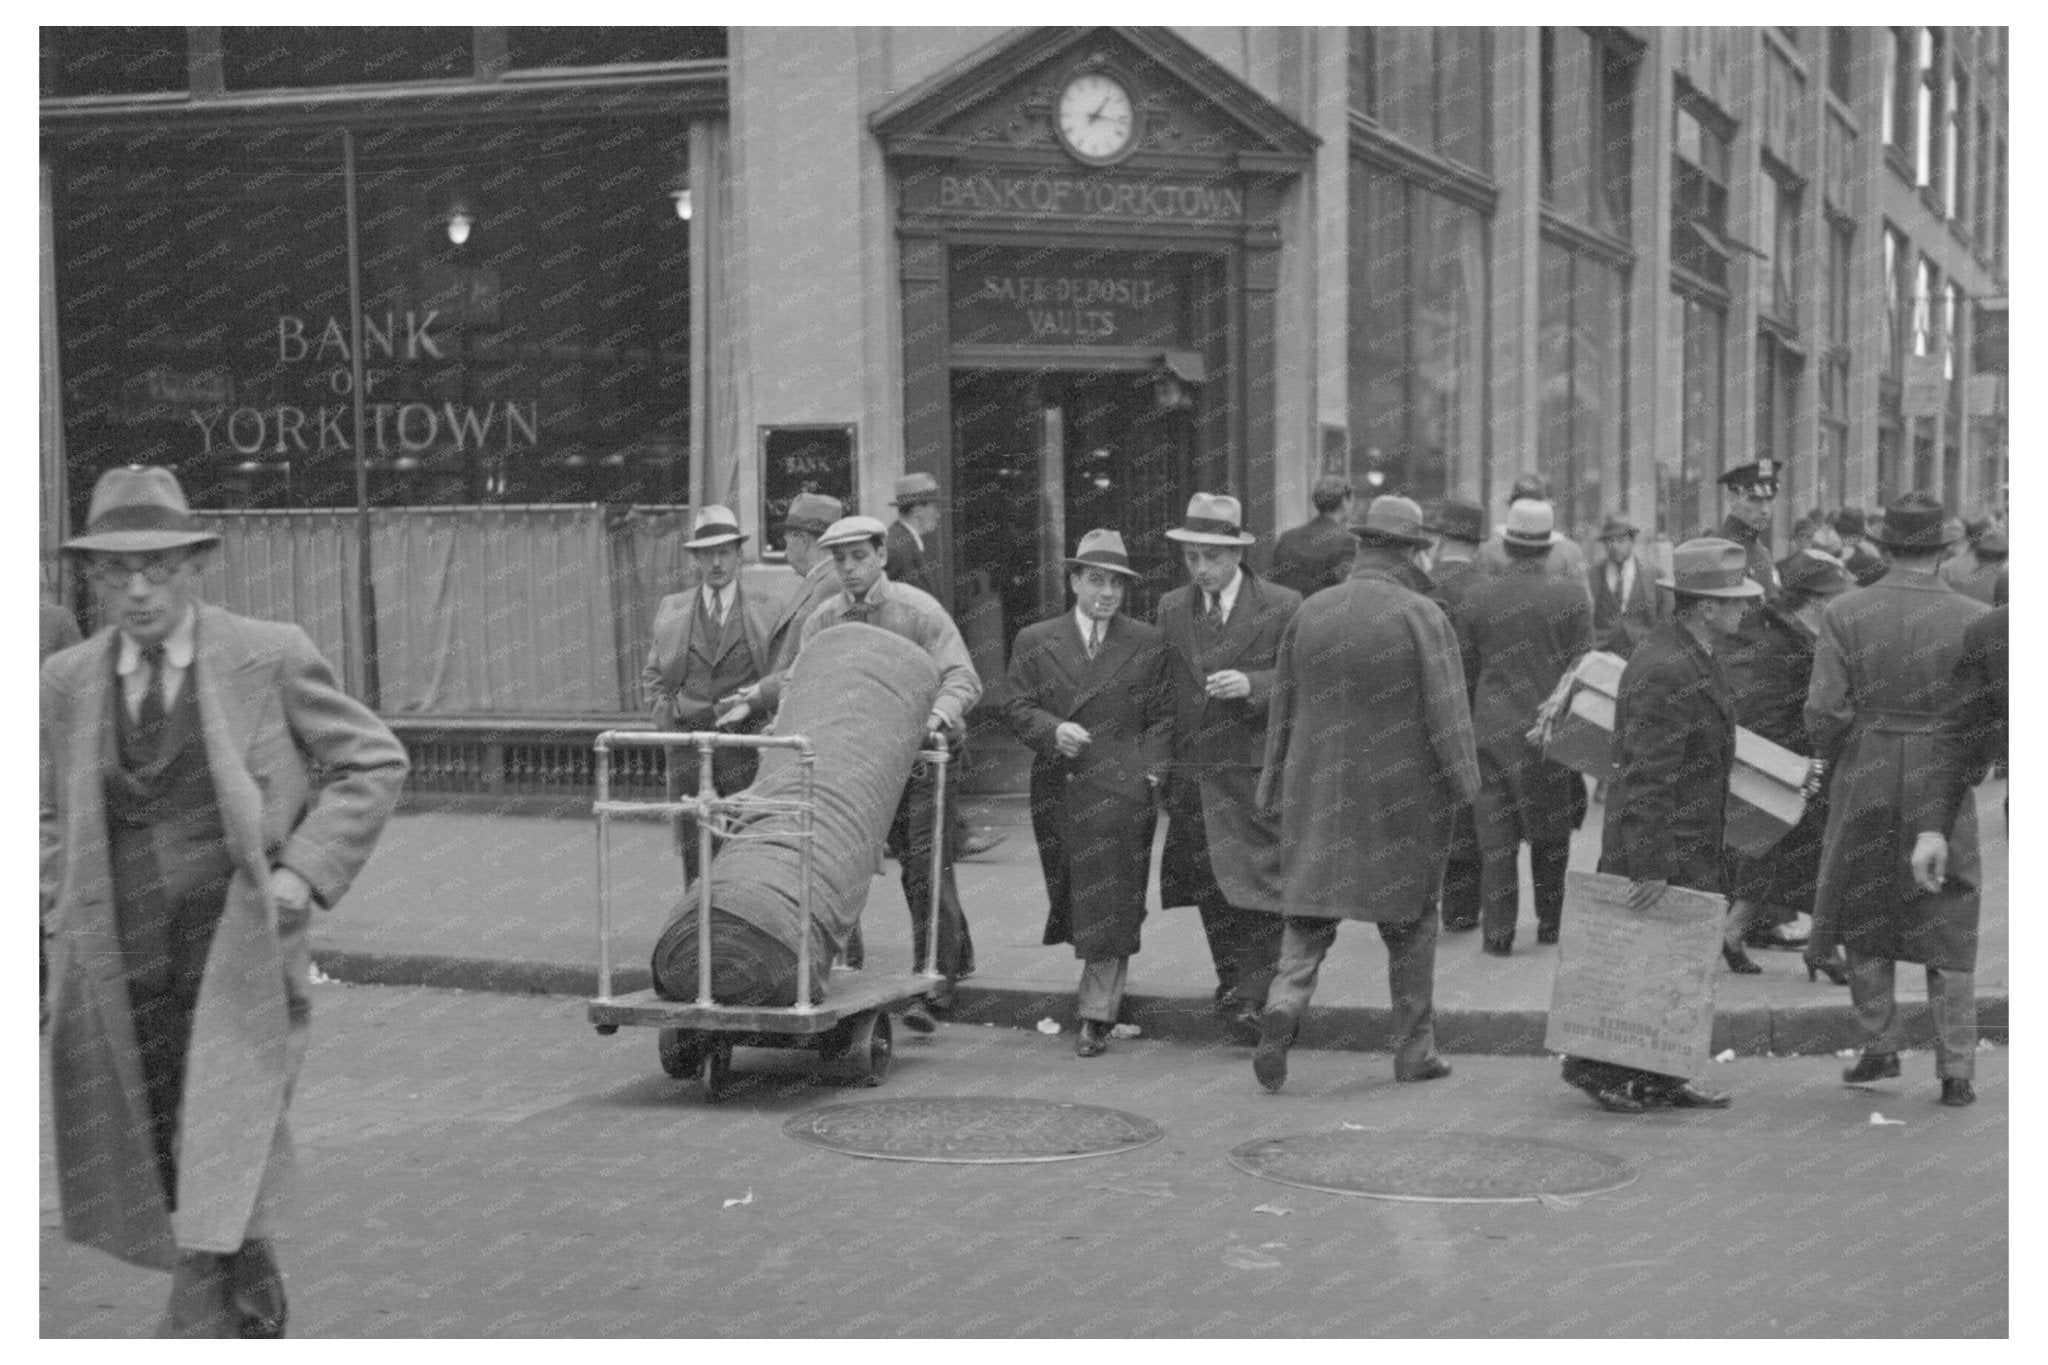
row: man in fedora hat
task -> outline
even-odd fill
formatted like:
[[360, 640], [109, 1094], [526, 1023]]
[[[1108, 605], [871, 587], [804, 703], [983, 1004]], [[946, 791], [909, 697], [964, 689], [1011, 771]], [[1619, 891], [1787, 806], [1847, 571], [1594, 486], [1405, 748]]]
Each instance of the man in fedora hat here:
[[[698, 582], [691, 590], [663, 597], [656, 615], [641, 685], [657, 730], [710, 731], [719, 723], [721, 702], [750, 687], [771, 671], [771, 639], [777, 615], [775, 603], [754, 600], [739, 581], [741, 545], [747, 538], [730, 509], [714, 503], [695, 513], [691, 538], [683, 543], [694, 561]], [[759, 755], [752, 749], [720, 748], [713, 755], [713, 782], [719, 794], [726, 795], [752, 784]], [[698, 749], [685, 745], [669, 752], [667, 786], [670, 798], [697, 792]], [[687, 881], [698, 874], [699, 843], [695, 818], [679, 814], [674, 826]], [[758, 733], [763, 719], [754, 713], [729, 726], [741, 733]]]
[[[1735, 702], [1738, 725], [1798, 755], [1810, 757], [1815, 753], [1803, 717], [1821, 618], [1829, 602], [1856, 586], [1838, 560], [1823, 552], [1806, 549], [1780, 563], [1781, 590], [1778, 598], [1763, 605], [1755, 643], [1730, 661], [1724, 669]], [[1824, 765], [1815, 764], [1809, 775], [1809, 798], [1799, 822], [1762, 857], [1730, 853], [1731, 902], [1723, 954], [1731, 971], [1746, 975], [1762, 971], [1744, 952], [1745, 946], [1786, 949], [1805, 948], [1808, 938], [1787, 928], [1812, 911], [1827, 810]], [[1825, 969], [1837, 985], [1846, 983], [1839, 967], [1819, 964], [1808, 976]]]
[[771, 714], [778, 708], [781, 688], [798, 650], [801, 626], [820, 604], [838, 594], [841, 587], [832, 556], [816, 543], [826, 530], [845, 515], [840, 499], [819, 493], [800, 493], [793, 498], [778, 529], [783, 533], [786, 562], [801, 578], [797, 592], [777, 609], [768, 633], [769, 672], [757, 682], [719, 699], [719, 726], [734, 727], [757, 715]]
[[1308, 522], [1282, 533], [1276, 544], [1269, 579], [1306, 597], [1323, 588], [1343, 581], [1349, 574], [1355, 545], [1346, 525], [1353, 498], [1349, 481], [1337, 476], [1319, 477], [1310, 495], [1315, 514]]
[[[1436, 536], [1430, 556], [1431, 597], [1448, 613], [1458, 640], [1469, 705], [1478, 679], [1478, 665], [1468, 637], [1460, 625], [1462, 603], [1487, 576], [1475, 557], [1486, 532], [1483, 507], [1465, 499], [1445, 499], [1426, 528]], [[1455, 822], [1445, 870], [1440, 912], [1442, 929], [1451, 933], [1478, 928], [1481, 910], [1482, 860], [1473, 805], [1461, 805]]]
[[899, 513], [887, 530], [887, 570], [891, 582], [916, 588], [936, 598], [937, 591], [927, 565], [928, 540], [937, 534], [941, 520], [940, 507], [941, 491], [937, 480], [931, 473], [915, 472], [898, 479], [895, 484], [893, 505]]
[[1859, 588], [1868, 586], [1882, 578], [1889, 568], [1882, 556], [1873, 551], [1866, 542], [1868, 524], [1861, 508], [1845, 507], [1834, 514], [1830, 524], [1844, 543], [1840, 558]]
[[62, 547], [82, 559], [109, 626], [43, 662], [41, 685], [41, 903], [53, 933], [49, 1030], [51, 1098], [65, 1236], [139, 1265], [170, 1270], [174, 1279], [160, 1336], [282, 1336], [287, 1302], [271, 1241], [294, 1166], [284, 1113], [310, 1027], [308, 926], [315, 907], [333, 909], [372, 852], [409, 767], [401, 744], [371, 711], [349, 696], [301, 628], [236, 616], [199, 600], [199, 577], [218, 536], [195, 522], [169, 469], [132, 467], [106, 471], [95, 486], [86, 531]]
[[1169, 828], [1160, 873], [1162, 906], [1197, 905], [1218, 979], [1216, 1005], [1250, 1042], [1280, 944], [1279, 824], [1256, 808], [1256, 785], [1264, 751], [1268, 698], [1281, 634], [1302, 600], [1298, 592], [1258, 579], [1244, 564], [1245, 549], [1257, 539], [1243, 528], [1241, 503], [1230, 495], [1198, 492], [1191, 498], [1183, 524], [1164, 533], [1179, 545], [1190, 582], [1161, 596], [1154, 618], [1173, 654], [1175, 768], [1168, 795]]
[[[956, 754], [965, 732], [965, 718], [984, 690], [958, 628], [936, 598], [916, 588], [895, 582], [887, 576], [887, 528], [873, 516], [848, 516], [829, 526], [816, 545], [831, 554], [841, 589], [818, 606], [799, 629], [799, 649], [821, 630], [848, 621], [891, 631], [924, 649], [940, 670], [940, 689], [927, 721], [931, 744], [948, 744]], [[913, 967], [922, 970], [930, 928], [936, 777], [921, 764], [905, 785], [886, 842], [899, 861], [904, 892], [913, 927]], [[950, 1009], [954, 982], [974, 972], [973, 944], [952, 868], [957, 855], [955, 826], [949, 821], [940, 841], [938, 967], [947, 985], [903, 1010], [904, 1024], [921, 1033], [935, 1030], [931, 1011]], [[949, 812], [954, 803], [954, 784], [948, 783], [946, 802]]]
[[[1674, 885], [1717, 895], [1726, 894], [1724, 842], [1728, 784], [1735, 752], [1734, 706], [1715, 651], [1735, 633], [1762, 589], [1747, 573], [1744, 547], [1719, 538], [1696, 538], [1675, 547], [1672, 576], [1658, 583], [1675, 594], [1673, 613], [1644, 639], [1630, 659], [1618, 686], [1614, 732], [1615, 769], [1606, 811], [1599, 871], [1631, 879], [1630, 908], [1647, 911]], [[1653, 1106], [1723, 1108], [1730, 1097], [1705, 1090], [1685, 1078], [1578, 1056], [1565, 1057], [1562, 1077], [1611, 1112], [1640, 1113]]]
[[1121, 613], [1128, 585], [1140, 579], [1117, 530], [1088, 531], [1068, 562], [1074, 609], [1020, 630], [1012, 649], [1004, 711], [1015, 733], [1032, 750], [1031, 817], [1049, 902], [1043, 943], [1070, 943], [1084, 964], [1077, 1000], [1077, 1056], [1101, 1055], [1121, 1006], [1130, 956], [1138, 951], [1145, 910], [1155, 821], [1155, 797], [1171, 769], [1173, 710], [1169, 652], [1158, 630]]
[[1475, 817], [1482, 858], [1482, 949], [1503, 957], [1512, 952], [1519, 902], [1517, 863], [1521, 843], [1529, 843], [1538, 944], [1554, 944], [1558, 939], [1571, 837], [1587, 811], [1584, 780], [1573, 770], [1546, 758], [1528, 736], [1539, 709], [1563, 676], [1592, 646], [1592, 614], [1586, 591], [1576, 582], [1549, 574], [1545, 562], [1553, 549], [1553, 516], [1548, 502], [1525, 500], [1511, 507], [1502, 537], [1510, 568], [1479, 583], [1460, 605], [1458, 620], [1478, 669], [1471, 710], [1482, 782]]
[[1770, 544], [1773, 503], [1779, 491], [1779, 463], [1768, 458], [1727, 470], [1718, 481], [1733, 497], [1721, 528], [1709, 534], [1744, 546], [1749, 574], [1764, 590], [1764, 599], [1775, 596], [1780, 586]]
[[1605, 559], [1587, 572], [1593, 612], [1594, 648], [1627, 659], [1639, 642], [1666, 616], [1665, 604], [1655, 585], [1656, 569], [1636, 551], [1638, 528], [1626, 518], [1615, 513], [1606, 518], [1600, 537]]
[[[1561, 532], [1554, 535], [1554, 551], [1546, 560], [1546, 572], [1583, 584], [1587, 567], [1585, 554], [1577, 542]], [[1511, 488], [1508, 503], [1509, 509], [1522, 502], [1550, 502], [1548, 482], [1541, 474], [1527, 473], [1517, 478]], [[1498, 573], [1506, 570], [1512, 561], [1505, 548], [1503, 530], [1496, 530], [1495, 534], [1481, 544], [1477, 559], [1486, 573]]]
[[1417, 505], [1404, 497], [1381, 496], [1352, 527], [1359, 546], [1348, 581], [1311, 597], [1287, 625], [1276, 663], [1269, 724], [1257, 796], [1260, 809], [1281, 823], [1284, 926], [1278, 964], [1267, 995], [1252, 1066], [1263, 1087], [1277, 1092], [1287, 1079], [1287, 1056], [1341, 920], [1374, 922], [1386, 947], [1393, 1018], [1390, 1027], [1396, 1080], [1425, 1082], [1451, 1072], [1436, 1052], [1433, 1029], [1433, 978], [1439, 889], [1456, 812], [1478, 795], [1479, 775], [1464, 681], [1452, 627], [1440, 608], [1402, 582], [1431, 541]]
[[1895, 962], [1923, 963], [1935, 1025], [1935, 1050], [1943, 1104], [1970, 1104], [1977, 1034], [1974, 990], [1980, 882], [1974, 803], [1959, 801], [1946, 836], [1948, 856], [1938, 891], [1917, 883], [1908, 860], [1930, 804], [1942, 790], [1944, 718], [1968, 628], [1989, 609], [1942, 582], [1937, 571], [1950, 539], [1943, 505], [1922, 492], [1910, 492], [1888, 506], [1879, 542], [1892, 562], [1887, 576], [1871, 587], [1834, 598], [1823, 613], [1804, 715], [1818, 752], [1833, 772], [1808, 960], [1817, 962], [1845, 947], [1851, 998], [1866, 1045], [1844, 1080], [1859, 1085], [1898, 1076], [1903, 1032], [1894, 999]]

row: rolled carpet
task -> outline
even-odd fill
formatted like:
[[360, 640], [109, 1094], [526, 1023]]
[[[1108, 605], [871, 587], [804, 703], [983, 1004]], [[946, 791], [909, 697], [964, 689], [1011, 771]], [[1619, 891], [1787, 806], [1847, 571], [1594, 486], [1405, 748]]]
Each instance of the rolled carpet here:
[[[814, 748], [810, 1001], [822, 1002], [830, 963], [861, 915], [889, 826], [926, 734], [925, 724], [941, 681], [934, 661], [914, 643], [874, 626], [850, 622], [823, 630], [804, 645], [785, 685], [773, 733], [809, 736]], [[801, 863], [800, 819], [795, 813], [753, 813], [741, 816], [708, 868], [712, 905], [712, 994], [721, 1005], [789, 1006], [796, 1002]], [[655, 991], [664, 998], [690, 1002], [698, 993], [698, 885], [691, 884], [655, 947], [651, 964]], [[800, 759], [794, 750], [766, 749], [749, 795], [795, 801], [802, 796]]]

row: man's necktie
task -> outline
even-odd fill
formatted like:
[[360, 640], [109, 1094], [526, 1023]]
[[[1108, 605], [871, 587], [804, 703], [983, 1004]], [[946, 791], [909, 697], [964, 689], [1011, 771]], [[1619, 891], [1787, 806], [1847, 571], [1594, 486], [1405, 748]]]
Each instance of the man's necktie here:
[[1222, 622], [1222, 614], [1219, 594], [1205, 593], [1206, 605], [1203, 620], [1211, 626], [1219, 626]]
[[1087, 657], [1091, 660], [1095, 658], [1099, 651], [1101, 643], [1102, 624], [1098, 621], [1091, 621], [1089, 633], [1086, 640], [1086, 649]]
[[874, 610], [873, 605], [863, 601], [851, 602], [842, 610], [842, 621], [861, 623], [869, 623]]
[[143, 696], [138, 711], [135, 736], [140, 753], [154, 759], [160, 747], [166, 719], [164, 683], [165, 647], [161, 642], [142, 647], [141, 660], [147, 671]]
[[1622, 571], [1617, 567], [1610, 565], [1608, 573], [1609, 586], [1611, 595], [1618, 601], [1622, 598]]

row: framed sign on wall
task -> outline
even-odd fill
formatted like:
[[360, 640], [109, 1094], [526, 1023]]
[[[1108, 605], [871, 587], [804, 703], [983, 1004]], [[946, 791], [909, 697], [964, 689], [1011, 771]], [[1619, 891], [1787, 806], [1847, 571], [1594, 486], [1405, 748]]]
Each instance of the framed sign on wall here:
[[804, 424], [800, 425], [764, 425], [758, 428], [761, 459], [761, 546], [763, 559], [781, 559], [784, 553], [778, 528], [794, 496], [806, 492], [823, 493], [840, 499], [848, 516], [857, 512], [855, 493], [856, 424]]

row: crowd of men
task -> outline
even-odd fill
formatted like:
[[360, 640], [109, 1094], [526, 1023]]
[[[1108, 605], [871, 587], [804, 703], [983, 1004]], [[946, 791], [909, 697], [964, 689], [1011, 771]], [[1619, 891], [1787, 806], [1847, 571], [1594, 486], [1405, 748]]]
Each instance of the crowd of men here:
[[[1873, 527], [1853, 512], [1803, 519], [1785, 561], [1766, 548], [1776, 471], [1762, 462], [1729, 473], [1729, 520], [1653, 562], [1626, 518], [1607, 518], [1593, 565], [1560, 530], [1540, 478], [1519, 481], [1493, 534], [1478, 505], [1383, 496], [1360, 508], [1339, 480], [1316, 486], [1317, 521], [1279, 538], [1271, 577], [1254, 573], [1239, 500], [1201, 491], [1171, 529], [1188, 581], [1163, 596], [1150, 624], [1122, 610], [1137, 572], [1118, 528], [1089, 530], [1067, 562], [1073, 606], [1020, 632], [995, 701], [1033, 757], [1030, 811], [1048, 898], [1044, 942], [1071, 945], [1079, 963], [1077, 1055], [1106, 1051], [1141, 935], [1157, 819], [1167, 820], [1162, 903], [1198, 907], [1216, 975], [1215, 1005], [1249, 1045], [1256, 1080], [1275, 1091], [1342, 920], [1373, 922], [1389, 954], [1396, 1079], [1427, 1082], [1451, 1071], [1435, 1049], [1432, 1000], [1438, 934], [1478, 929], [1483, 952], [1514, 952], [1519, 847], [1530, 846], [1538, 943], [1557, 941], [1571, 836], [1591, 807], [1584, 781], [1543, 754], [1542, 713], [1568, 670], [1595, 648], [1624, 656], [1599, 870], [1626, 878], [1637, 910], [1677, 885], [1733, 898], [1722, 952], [1731, 970], [1755, 971], [1747, 946], [1802, 946], [1808, 971], [1847, 985], [1866, 1045], [1844, 1079], [1856, 1084], [1900, 1074], [1896, 962], [1922, 963], [1935, 1009], [1942, 1102], [1973, 1101], [1978, 863], [1973, 785], [2005, 758], [2007, 594], [2003, 527], [1953, 522], [1935, 499], [1907, 493]], [[170, 471], [129, 467], [101, 477], [76, 555], [110, 625], [86, 641], [43, 613], [41, 911], [50, 946], [45, 1005], [65, 1235], [173, 1276], [165, 1335], [281, 1336], [287, 1308], [270, 1229], [292, 1165], [283, 1112], [306, 1041], [309, 918], [337, 902], [372, 851], [408, 769], [402, 746], [294, 626], [243, 619], [198, 601], [197, 579], [218, 536], [195, 521]], [[985, 686], [946, 607], [917, 585], [937, 483], [916, 475], [899, 484], [894, 528], [815, 493], [795, 498], [779, 528], [799, 589], [781, 602], [751, 600], [737, 572], [746, 532], [726, 507], [700, 508], [688, 544], [699, 582], [661, 603], [643, 682], [654, 721], [677, 730], [770, 726], [792, 663], [818, 631], [856, 623], [910, 639], [938, 666], [926, 743], [958, 747]], [[915, 774], [891, 824], [920, 959], [933, 932], [943, 983], [903, 1021], [928, 1032], [975, 961], [952, 870], [964, 833]], [[1723, 838], [1737, 722], [1809, 758], [1807, 818], [1763, 859], [1730, 857]], [[1564, 1077], [1614, 1112], [1729, 1103], [1683, 1079], [1573, 1056]], [[730, 793], [752, 778], [745, 751], [718, 750], [713, 780]], [[699, 838], [679, 829], [680, 853], [694, 876]]]

